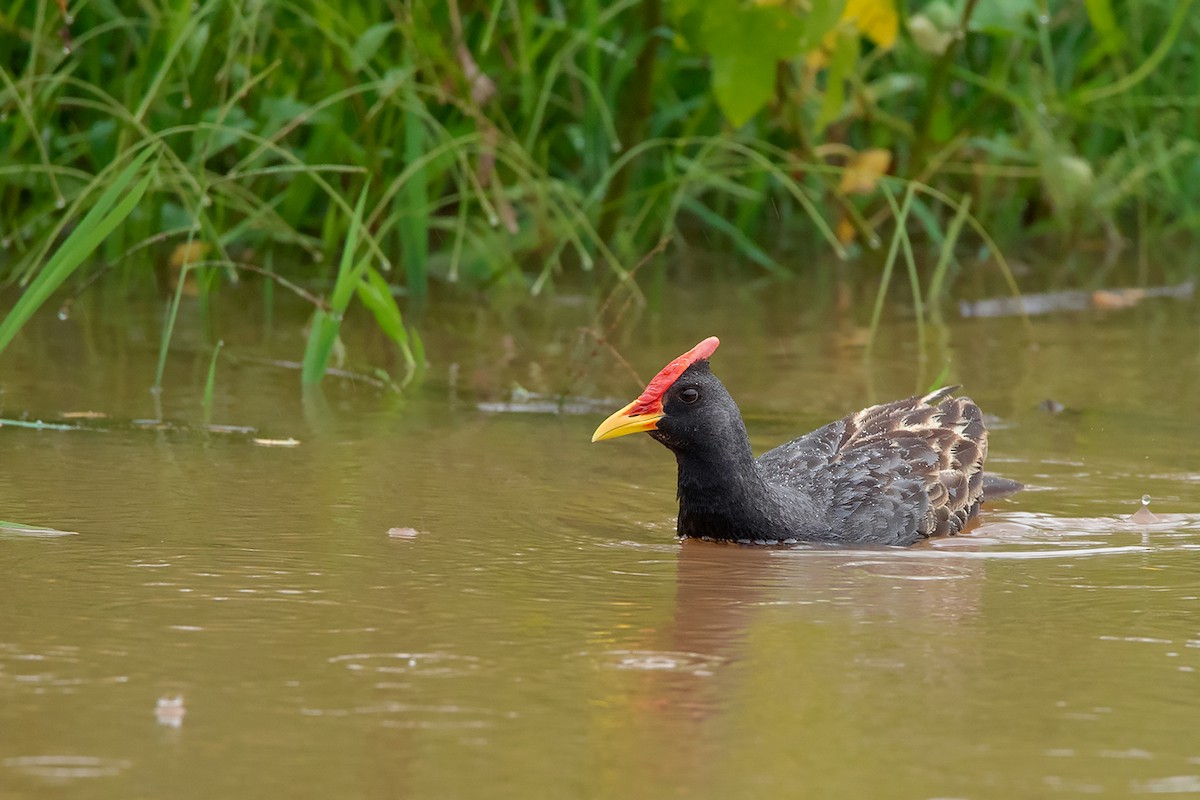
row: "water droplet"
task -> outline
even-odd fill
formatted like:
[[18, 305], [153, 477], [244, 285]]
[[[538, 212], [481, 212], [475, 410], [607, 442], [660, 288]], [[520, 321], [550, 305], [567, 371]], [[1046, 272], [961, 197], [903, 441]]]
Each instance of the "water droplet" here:
[[57, 313], [57, 318], [61, 321], [67, 321], [69, 318], [69, 313], [65, 307], [59, 309]]
[[869, 241], [869, 247], [872, 249], [879, 249], [882, 245], [882, 240], [878, 236], [872, 235]]
[[69, 13], [64, 17], [64, 21], [67, 26], [74, 24], [75, 19], [74, 15]]
[[1041, 14], [1038, 18], [1038, 23], [1044, 26], [1049, 24], [1050, 20], [1049, 15], [1045, 14]]
[[315, 263], [322, 263], [324, 259], [324, 255], [320, 252], [313, 253], [313, 259]]
[[60, 196], [55, 200], [55, 207], [60, 210], [66, 207], [66, 201], [64, 197]]
[[68, 45], [63, 45], [62, 51], [64, 55], [71, 55], [73, 49]]
[[498, 227], [500, 221], [498, 216], [492, 212], [487, 215], [487, 219], [489, 226], [493, 227]]
[[1148, 507], [1151, 502], [1152, 497], [1148, 494], [1144, 494], [1141, 499], [1142, 506]]
[[381, 270], [386, 272], [392, 270], [392, 264], [390, 260], [385, 258], [381, 262]]
[[201, 199], [201, 205], [206, 208], [212, 206], [212, 198], [206, 195]]
[[182, 103], [183, 108], [188, 109], [192, 108], [193, 101], [190, 94], [185, 94]]

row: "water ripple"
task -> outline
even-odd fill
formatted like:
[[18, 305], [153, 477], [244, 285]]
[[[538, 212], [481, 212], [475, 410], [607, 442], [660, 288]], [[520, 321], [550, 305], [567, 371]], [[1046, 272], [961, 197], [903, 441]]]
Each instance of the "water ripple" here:
[[586, 652], [579, 654], [583, 657], [597, 660], [600, 667], [610, 669], [661, 672], [678, 672], [701, 676], [709, 676], [726, 661], [723, 657], [685, 651], [637, 650], [611, 650], [600, 653]]
[[480, 663], [476, 657], [439, 652], [423, 653], [396, 652], [392, 653], [361, 653], [336, 656], [328, 659], [329, 663], [342, 665], [354, 672], [384, 675], [399, 675], [429, 677], [458, 677], [467, 675], [479, 669]]
[[125, 760], [76, 755], [39, 755], [37, 756], [21, 756], [5, 758], [1, 763], [6, 767], [34, 777], [58, 781], [117, 776], [132, 764]]

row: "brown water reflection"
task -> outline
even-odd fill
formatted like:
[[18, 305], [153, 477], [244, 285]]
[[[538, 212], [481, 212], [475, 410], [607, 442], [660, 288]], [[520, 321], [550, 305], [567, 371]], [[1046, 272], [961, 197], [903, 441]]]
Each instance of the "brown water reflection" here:
[[[992, 507], [974, 534], [904, 551], [752, 548], [674, 542], [672, 460], [651, 440], [610, 447], [587, 443], [598, 417], [633, 388], [620, 368], [600, 358], [571, 389], [581, 414], [551, 415], [511, 387], [551, 392], [577, 370], [572, 347], [588, 309], [566, 304], [538, 317], [462, 309], [428, 332], [434, 371], [419, 393], [396, 399], [364, 384], [335, 382], [307, 401], [278, 362], [299, 352], [301, 319], [267, 325], [251, 311], [226, 309], [213, 419], [254, 433], [206, 433], [200, 405], [208, 356], [203, 325], [187, 321], [161, 397], [151, 397], [156, 323], [83, 304], [66, 326], [46, 318], [21, 338], [0, 366], [2, 415], [65, 421], [67, 412], [102, 412], [69, 431], [0, 427], [0, 518], [57, 530], [0, 530], [0, 797], [215, 797], [1029, 797], [1195, 793], [1200, 785], [1200, 500], [1200, 448], [1192, 418], [1200, 402], [1200, 326], [1193, 306], [1153, 300], [1134, 310], [1039, 320], [1033, 349], [1015, 320], [972, 320], [943, 330], [922, 362], [911, 325], [894, 323], [869, 361], [799, 298], [784, 292], [695, 298], [669, 320], [646, 316], [620, 347], [645, 372], [708, 332], [724, 338], [718, 369], [741, 403], [757, 448], [769, 446], [854, 407], [923, 389], [943, 367], [993, 416], [992, 466], [1031, 488]], [[1127, 521], [1147, 492], [1159, 522], [1143, 527]], [[379, 363], [371, 335], [350, 330], [351, 350]], [[253, 438], [298, 439], [297, 447], [258, 447]], [[1055, 415], [1038, 409], [1048, 396], [1065, 406]], [[171, 428], [132, 424], [162, 414]]]

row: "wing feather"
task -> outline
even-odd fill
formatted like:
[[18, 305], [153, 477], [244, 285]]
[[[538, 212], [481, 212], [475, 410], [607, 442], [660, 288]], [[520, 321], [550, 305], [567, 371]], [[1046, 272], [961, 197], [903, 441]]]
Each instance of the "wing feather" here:
[[759, 468], [770, 483], [808, 495], [816, 508], [825, 509], [831, 538], [908, 544], [922, 537], [957, 534], [977, 512], [983, 496], [983, 466], [987, 453], [987, 432], [979, 407], [968, 398], [951, 396], [956, 387], [946, 387], [930, 394], [866, 408], [776, 448], [758, 457]]

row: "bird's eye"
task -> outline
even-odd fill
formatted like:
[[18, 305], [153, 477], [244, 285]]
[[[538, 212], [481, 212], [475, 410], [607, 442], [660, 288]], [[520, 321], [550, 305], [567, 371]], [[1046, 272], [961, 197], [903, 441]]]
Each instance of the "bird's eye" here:
[[700, 395], [699, 391], [697, 389], [689, 387], [682, 390], [679, 395], [680, 400], [687, 404], [695, 403], [699, 399]]

